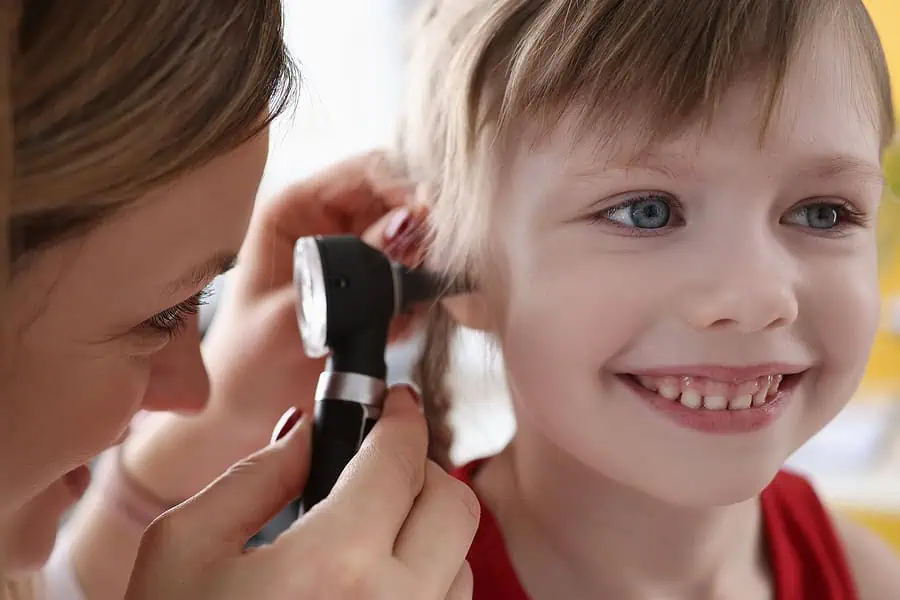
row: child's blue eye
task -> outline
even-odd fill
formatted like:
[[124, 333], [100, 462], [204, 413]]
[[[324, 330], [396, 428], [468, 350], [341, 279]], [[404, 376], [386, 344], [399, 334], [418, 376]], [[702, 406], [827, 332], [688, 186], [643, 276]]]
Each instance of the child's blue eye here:
[[853, 226], [866, 226], [869, 222], [869, 216], [848, 201], [820, 202], [811, 203], [795, 208], [782, 219], [782, 223], [799, 227], [824, 235], [833, 235], [840, 236]]
[[839, 227], [849, 220], [845, 209], [842, 205], [831, 203], [818, 203], [800, 207], [791, 212], [784, 220], [791, 224], [817, 230], [828, 230]]
[[660, 229], [670, 225], [672, 214], [672, 208], [668, 199], [658, 195], [650, 195], [630, 201], [607, 210], [605, 217], [609, 220], [626, 227], [649, 230]]

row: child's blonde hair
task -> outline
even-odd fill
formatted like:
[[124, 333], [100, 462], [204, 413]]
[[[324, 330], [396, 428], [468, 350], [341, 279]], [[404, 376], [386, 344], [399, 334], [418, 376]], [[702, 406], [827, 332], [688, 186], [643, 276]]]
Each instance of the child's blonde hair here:
[[[893, 136], [894, 120], [888, 71], [878, 35], [861, 0], [606, 0], [432, 0], [419, 12], [410, 62], [408, 97], [401, 125], [400, 158], [433, 210], [429, 262], [452, 275], [479, 281], [489, 249], [488, 231], [491, 221], [491, 191], [502, 174], [499, 155], [511, 143], [522, 143], [530, 133], [546, 134], [565, 116], [575, 117], [573, 132], [597, 133], [597, 122], [610, 141], [626, 125], [635, 125], [647, 135], [637, 143], [648, 145], [699, 121], [708, 125], [725, 93], [743, 76], [759, 75], [764, 87], [764, 129], [777, 106], [786, 74], [795, 55], [820, 24], [833, 23], [848, 41], [849, 59], [860, 74], [857, 83], [860, 102], [880, 129], [885, 147]], [[447, 466], [452, 435], [445, 421], [451, 402], [444, 380], [449, 364], [449, 347], [455, 326], [445, 310], [437, 305], [429, 318], [424, 349], [417, 371], [432, 431], [432, 458]]]

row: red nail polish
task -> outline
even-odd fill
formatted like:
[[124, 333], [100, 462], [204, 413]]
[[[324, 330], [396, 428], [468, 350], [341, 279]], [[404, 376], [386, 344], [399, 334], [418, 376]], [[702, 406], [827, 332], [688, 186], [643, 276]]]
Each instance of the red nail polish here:
[[422, 242], [422, 229], [408, 230], [406, 233], [397, 239], [396, 244], [398, 254], [403, 255], [408, 254], [419, 247]]
[[412, 215], [410, 211], [406, 209], [402, 209], [393, 216], [387, 226], [384, 232], [384, 240], [386, 244], [392, 242], [407, 231], [412, 223]]
[[285, 412], [276, 424], [273, 431], [271, 442], [274, 443], [287, 435], [298, 423], [302, 416], [302, 412], [292, 407]]

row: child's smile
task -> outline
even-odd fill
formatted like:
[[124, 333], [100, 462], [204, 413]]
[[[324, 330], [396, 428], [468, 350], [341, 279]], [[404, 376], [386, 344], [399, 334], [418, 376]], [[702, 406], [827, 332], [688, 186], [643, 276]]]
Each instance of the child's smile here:
[[[468, 0], [436, 2], [422, 14], [425, 41], [412, 54], [409, 117], [403, 120], [402, 153], [431, 209], [428, 259], [434, 267], [476, 282], [476, 293], [446, 301], [430, 320], [419, 367], [438, 457], [450, 438], [440, 425], [454, 395], [447, 355], [455, 324], [486, 332], [501, 356], [515, 417], [515, 434], [504, 452], [459, 473], [481, 495], [490, 519], [473, 554], [477, 598], [776, 598], [787, 600], [900, 597], [900, 593], [855, 594], [817, 496], [801, 478], [784, 472], [785, 461], [835, 417], [857, 391], [881, 315], [875, 225], [884, 188], [881, 154], [895, 132], [889, 79], [878, 37], [860, 0], [701, 0], [683, 3], [640, 0]], [[870, 583], [874, 561], [862, 558], [861, 583]]]
[[852, 394], [862, 374], [879, 313], [874, 223], [884, 184], [879, 172], [880, 136], [868, 112], [856, 110], [852, 93], [843, 85], [844, 55], [824, 48], [796, 63], [785, 83], [783, 100], [760, 141], [759, 92], [751, 78], [734, 86], [707, 128], [698, 124], [634, 157], [627, 150], [640, 131], [629, 127], [600, 150], [593, 138], [574, 137], [565, 119], [537, 144], [524, 143], [505, 164], [507, 185], [496, 200], [491, 241], [496, 268], [485, 295], [494, 319], [517, 412], [517, 444], [529, 438], [557, 449], [601, 474], [676, 504], [718, 504], [752, 496], [768, 482], [787, 457], [836, 415]]
[[719, 366], [659, 369], [617, 375], [624, 385], [632, 390], [650, 406], [680, 425], [708, 433], [745, 433], [765, 427], [777, 418], [806, 371], [806, 366], [779, 364], [753, 367], [733, 368]]

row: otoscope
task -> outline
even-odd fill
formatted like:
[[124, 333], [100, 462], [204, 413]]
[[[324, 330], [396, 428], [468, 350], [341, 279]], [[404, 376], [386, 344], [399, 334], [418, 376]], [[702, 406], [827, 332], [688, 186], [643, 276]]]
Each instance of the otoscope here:
[[380, 416], [387, 388], [385, 355], [391, 321], [395, 316], [410, 311], [414, 305], [465, 290], [462, 286], [449, 285], [445, 279], [420, 268], [408, 268], [352, 235], [306, 237], [297, 240], [294, 252], [294, 282], [299, 295], [297, 315], [300, 334], [306, 354], [312, 358], [328, 357], [325, 370], [321, 373], [316, 391], [310, 474], [301, 501], [303, 513], [328, 496], [345, 467], [355, 455]]

